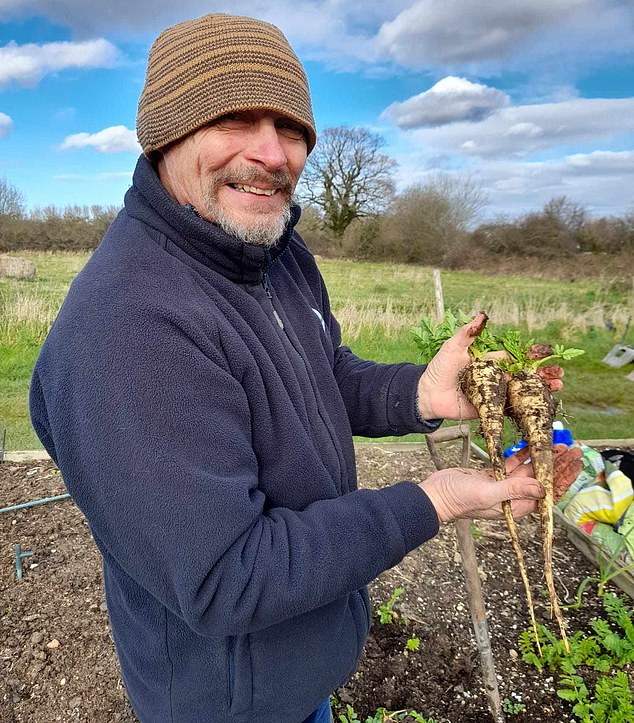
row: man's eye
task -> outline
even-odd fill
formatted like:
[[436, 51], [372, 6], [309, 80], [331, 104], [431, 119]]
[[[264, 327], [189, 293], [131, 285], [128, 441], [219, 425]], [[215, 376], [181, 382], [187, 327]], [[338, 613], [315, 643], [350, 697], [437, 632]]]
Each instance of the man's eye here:
[[218, 125], [226, 127], [241, 127], [247, 124], [248, 120], [240, 113], [228, 113], [219, 117], [211, 122], [211, 125]]
[[286, 120], [281, 120], [276, 123], [276, 126], [281, 135], [293, 140], [306, 140], [306, 133], [304, 127], [294, 121]]

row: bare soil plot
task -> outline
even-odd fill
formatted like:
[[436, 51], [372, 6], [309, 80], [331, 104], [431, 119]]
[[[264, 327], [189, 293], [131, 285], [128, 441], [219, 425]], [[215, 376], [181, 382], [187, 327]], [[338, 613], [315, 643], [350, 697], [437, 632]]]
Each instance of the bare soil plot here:
[[[81, 513], [71, 501], [67, 500], [0, 515], [0, 723], [45, 723], [79, 721], [94, 723], [135, 723], [135, 717], [128, 704], [118, 672], [102, 590], [100, 558]], [[408, 556], [399, 566], [383, 574], [370, 588], [375, 608], [386, 602], [397, 586], [406, 589], [394, 608], [411, 622], [381, 625], [376, 617], [359, 670], [347, 686], [335, 692], [341, 704], [352, 703], [361, 720], [381, 706], [394, 710], [413, 709], [442, 723], [486, 723], [491, 720], [481, 682], [478, 660], [453, 527], [447, 525], [434, 540]], [[507, 718], [518, 723], [562, 723], [571, 719], [566, 706], [555, 694], [555, 681], [525, 665], [517, 653], [517, 635], [528, 626], [528, 616], [512, 550], [503, 523], [477, 523], [476, 543], [502, 697], [525, 704], [526, 711]], [[426, 451], [393, 451], [361, 446], [358, 453], [359, 478], [364, 487], [381, 487], [402, 479], [422, 480], [432, 469]], [[63, 481], [51, 463], [5, 464], [0, 465], [0, 507], [64, 493]], [[571, 602], [581, 581], [596, 570], [557, 528], [554, 559], [556, 579], [563, 603]], [[537, 517], [519, 521], [520, 534], [536, 596], [537, 615], [541, 622], [547, 622], [547, 599], [544, 593]], [[589, 618], [602, 612], [595, 595], [589, 595], [581, 609], [566, 612], [570, 630], [586, 629]], [[16, 582], [15, 544], [35, 553], [24, 561], [24, 580]], [[416, 636], [420, 641], [419, 650], [404, 655], [406, 641]]]

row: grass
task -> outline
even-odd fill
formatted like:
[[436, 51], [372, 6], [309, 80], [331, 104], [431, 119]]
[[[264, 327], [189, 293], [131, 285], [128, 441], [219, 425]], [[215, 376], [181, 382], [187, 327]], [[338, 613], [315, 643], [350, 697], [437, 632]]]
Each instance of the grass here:
[[[622, 283], [603, 279], [568, 282], [520, 277], [494, 277], [468, 272], [443, 272], [442, 277], [446, 306], [468, 312], [484, 308], [497, 328], [508, 325], [521, 327], [537, 339], [583, 347], [587, 354], [567, 364], [566, 386], [562, 395], [563, 411], [574, 434], [579, 439], [631, 437], [634, 426], [634, 384], [624, 378], [630, 368], [611, 369], [600, 361], [612, 346], [622, 339], [630, 311], [629, 289]], [[324, 260], [319, 263], [330, 291], [332, 307], [342, 326], [344, 339], [359, 356], [385, 362], [419, 361], [410, 333], [423, 316], [431, 316], [434, 302], [431, 269], [415, 266]], [[40, 448], [28, 418], [28, 388], [31, 371], [41, 345], [74, 276], [84, 266], [89, 254], [61, 253], [22, 253], [34, 262], [38, 270], [38, 281], [0, 280], [0, 430], [7, 428], [7, 450]], [[505, 441], [514, 441], [517, 436], [509, 427]], [[403, 441], [421, 441], [422, 435], [408, 435]], [[614, 327], [613, 333], [606, 330], [606, 321]], [[628, 343], [634, 343], [632, 331]]]

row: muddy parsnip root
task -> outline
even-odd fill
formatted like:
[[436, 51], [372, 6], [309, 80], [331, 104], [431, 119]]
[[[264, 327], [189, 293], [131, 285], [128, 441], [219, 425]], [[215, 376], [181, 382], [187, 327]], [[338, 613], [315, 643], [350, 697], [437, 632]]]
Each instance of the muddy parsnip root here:
[[554, 498], [554, 485], [552, 431], [555, 409], [555, 402], [549, 388], [536, 372], [524, 370], [516, 373], [509, 379], [507, 387], [508, 411], [527, 443], [536, 479], [544, 488], [544, 496], [539, 503], [544, 564], [544, 573], [552, 612], [558, 623], [566, 651], [571, 652], [554, 583], [552, 556], [552, 550], [554, 531], [553, 512]]
[[[486, 444], [495, 479], [501, 482], [506, 476], [505, 466], [502, 448], [502, 436], [504, 421], [504, 412], [507, 395], [507, 376], [496, 360], [478, 358], [472, 360], [462, 373], [460, 379], [461, 390], [477, 410], [480, 423], [480, 432]], [[541, 656], [541, 651], [534, 608], [525, 560], [521, 547], [516, 524], [512, 514], [511, 501], [504, 501], [502, 507], [521, 577], [524, 586], [529, 613], [534, 632], [537, 649]]]

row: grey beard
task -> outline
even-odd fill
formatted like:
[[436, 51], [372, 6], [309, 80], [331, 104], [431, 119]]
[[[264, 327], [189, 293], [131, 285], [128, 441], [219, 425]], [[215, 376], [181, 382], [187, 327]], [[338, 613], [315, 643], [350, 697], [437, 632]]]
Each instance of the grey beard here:
[[[251, 168], [239, 168], [237, 169], [228, 169], [215, 173], [209, 186], [203, 189], [203, 199], [205, 203], [205, 216], [227, 233], [243, 243], [268, 247], [275, 246], [284, 232], [291, 218], [291, 194], [293, 189], [290, 177], [285, 171], [275, 171], [268, 173]], [[284, 208], [275, 218], [265, 217], [250, 224], [246, 224], [233, 218], [227, 213], [222, 205], [217, 202], [216, 191], [223, 183], [242, 183], [246, 185], [256, 185], [258, 181], [278, 188], [280, 193], [285, 193], [287, 200]]]
[[247, 244], [271, 247], [275, 246], [283, 234], [291, 218], [290, 202], [276, 218], [263, 219], [251, 225], [247, 225], [227, 215], [222, 207], [216, 204], [213, 199], [205, 198], [205, 211], [209, 218], [213, 219], [212, 223], [218, 226], [228, 234]]

